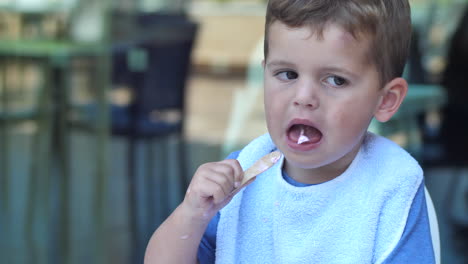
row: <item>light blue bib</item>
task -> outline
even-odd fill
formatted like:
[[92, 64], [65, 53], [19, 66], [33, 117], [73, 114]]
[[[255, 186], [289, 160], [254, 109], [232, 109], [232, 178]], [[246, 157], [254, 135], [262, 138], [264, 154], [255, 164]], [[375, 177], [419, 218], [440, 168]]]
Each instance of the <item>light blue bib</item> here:
[[[228, 264], [233, 263], [325, 263], [381, 263], [392, 251], [402, 236], [413, 199], [423, 178], [423, 174], [419, 165], [409, 154], [394, 143], [384, 138], [369, 133], [355, 159], [344, 173], [331, 181], [306, 187], [294, 187], [284, 180], [281, 173], [283, 159], [261, 175], [251, 184], [235, 196], [229, 204], [221, 210], [217, 233], [216, 263]], [[245, 170], [262, 156], [276, 149], [268, 133], [253, 141], [240, 152], [238, 159]]]

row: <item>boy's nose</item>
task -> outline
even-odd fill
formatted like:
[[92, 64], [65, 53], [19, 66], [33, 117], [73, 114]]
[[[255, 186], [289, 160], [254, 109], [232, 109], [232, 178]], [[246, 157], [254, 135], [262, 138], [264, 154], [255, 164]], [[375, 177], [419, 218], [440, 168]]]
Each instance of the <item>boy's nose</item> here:
[[296, 88], [296, 93], [294, 98], [293, 105], [299, 107], [304, 107], [310, 109], [315, 109], [319, 107], [319, 101], [316, 89], [312, 84], [302, 83], [303, 84], [299, 84]]

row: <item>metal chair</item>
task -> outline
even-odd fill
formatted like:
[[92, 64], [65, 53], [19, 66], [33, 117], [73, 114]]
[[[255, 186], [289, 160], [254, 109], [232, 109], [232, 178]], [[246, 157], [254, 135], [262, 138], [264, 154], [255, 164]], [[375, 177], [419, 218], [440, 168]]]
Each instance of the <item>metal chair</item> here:
[[[132, 236], [131, 242], [132, 248], [132, 263], [142, 263], [147, 242], [157, 226], [157, 210], [165, 216], [170, 213], [169, 201], [168, 154], [172, 149], [169, 141], [173, 138], [177, 145], [176, 150], [178, 165], [177, 189], [182, 194], [188, 184], [186, 175], [185, 145], [184, 132], [186, 83], [189, 73], [192, 50], [198, 26], [183, 15], [179, 14], [145, 14], [136, 17], [136, 36], [129, 36], [127, 41], [116, 42], [112, 49], [112, 87], [125, 86], [130, 90], [131, 100], [124, 105], [111, 103], [110, 108], [111, 134], [116, 137], [122, 137], [128, 140], [127, 163], [129, 206], [129, 223]], [[149, 167], [142, 179], [137, 178], [139, 165], [137, 167], [139, 145], [143, 140], [146, 151], [145, 160]], [[76, 122], [83, 127], [83, 120], [93, 120], [96, 105], [91, 104], [76, 107], [81, 113], [81, 118]], [[158, 159], [158, 165], [165, 165], [156, 169], [162, 177], [155, 177], [153, 165]], [[152, 145], [153, 141], [158, 141], [158, 149], [161, 155], [156, 156]], [[138, 219], [142, 212], [147, 214], [145, 219]], [[145, 199], [141, 200], [141, 193], [145, 194]], [[138, 186], [145, 186], [141, 190]], [[138, 184], [139, 180], [145, 183]], [[159, 191], [154, 191], [155, 186]]]
[[[135, 255], [136, 261], [141, 262], [147, 241], [157, 225], [154, 204], [159, 200], [158, 205], [163, 207], [164, 214], [168, 214], [170, 209], [168, 202], [168, 167], [157, 169], [161, 172], [159, 194], [156, 198], [152, 189], [157, 186], [155, 176], [151, 173], [153, 169], [146, 173], [145, 182], [147, 199], [148, 227], [140, 236], [137, 224], [138, 208], [139, 201], [137, 196], [139, 191], [136, 183], [137, 140], [147, 140], [147, 164], [154, 164], [155, 156], [149, 140], [157, 139], [163, 141], [161, 145], [165, 154], [157, 157], [160, 165], [169, 163], [167, 154], [169, 150], [167, 139], [172, 136], [176, 137], [178, 149], [176, 158], [179, 162], [179, 174], [180, 190], [184, 190], [187, 185], [185, 151], [185, 142], [183, 134], [185, 111], [185, 94], [186, 82], [189, 71], [191, 53], [197, 27], [187, 20], [183, 22], [154, 24], [154, 26], [168, 27], [163, 30], [166, 34], [160, 35], [155, 35], [154, 39], [146, 40], [128, 53], [129, 64], [132, 68], [131, 86], [133, 90], [134, 100], [130, 105], [123, 107], [114, 105], [111, 110], [112, 134], [127, 137], [129, 144], [128, 159], [129, 193], [132, 206], [131, 211], [132, 218], [131, 223], [134, 235]], [[152, 31], [149, 26], [148, 32]]]

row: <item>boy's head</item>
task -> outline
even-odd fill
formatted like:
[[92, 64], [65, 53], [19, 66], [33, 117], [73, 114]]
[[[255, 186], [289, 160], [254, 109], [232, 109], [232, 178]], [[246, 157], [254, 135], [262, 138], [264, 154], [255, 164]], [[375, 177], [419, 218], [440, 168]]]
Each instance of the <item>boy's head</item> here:
[[411, 30], [410, 8], [407, 0], [270, 0], [267, 7], [265, 30], [264, 55], [266, 60], [269, 50], [269, 30], [272, 24], [277, 21], [282, 23], [291, 28], [309, 27], [319, 38], [326, 27], [331, 24], [338, 25], [357, 39], [364, 38], [370, 38], [369, 57], [369, 62], [375, 65], [379, 74], [382, 85], [393, 79], [402, 75], [408, 54], [411, 37]]
[[272, 140], [285, 157], [285, 171], [296, 180], [308, 181], [311, 174], [319, 182], [336, 177], [346, 169], [357, 154], [372, 118], [385, 122], [397, 111], [407, 91], [407, 82], [401, 76], [405, 63], [410, 41], [411, 29], [408, 2], [401, 0], [272, 0], [268, 3], [266, 26], [264, 72], [265, 100], [266, 121]]

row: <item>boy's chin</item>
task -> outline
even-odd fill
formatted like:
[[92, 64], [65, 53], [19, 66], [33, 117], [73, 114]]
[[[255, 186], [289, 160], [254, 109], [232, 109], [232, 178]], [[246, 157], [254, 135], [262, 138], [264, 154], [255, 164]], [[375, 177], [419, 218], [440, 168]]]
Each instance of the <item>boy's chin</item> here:
[[293, 155], [284, 154], [284, 158], [285, 160], [284, 162], [285, 166], [288, 166], [296, 169], [311, 170], [317, 169], [327, 165], [327, 163], [322, 161], [322, 162], [314, 160], [307, 159], [294, 157]]
[[306, 170], [310, 170], [312, 173], [321, 171], [322, 172], [326, 172], [326, 174], [335, 174], [338, 176], [343, 173], [347, 169], [354, 159], [356, 153], [347, 153], [351, 155], [347, 155], [340, 157], [329, 157], [325, 159], [323, 156], [320, 156], [315, 159], [311, 157], [303, 156], [299, 156], [299, 157], [294, 154], [283, 153], [285, 159], [284, 166], [288, 166], [293, 169]]

